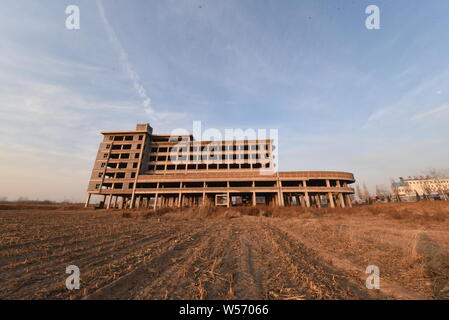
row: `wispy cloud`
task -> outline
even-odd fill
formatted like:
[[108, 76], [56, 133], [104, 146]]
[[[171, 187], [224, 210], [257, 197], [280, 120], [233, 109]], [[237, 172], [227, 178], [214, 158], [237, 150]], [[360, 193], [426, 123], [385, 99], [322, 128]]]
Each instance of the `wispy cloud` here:
[[[407, 115], [418, 110], [420, 105], [422, 105], [422, 101], [428, 101], [430, 96], [435, 92], [434, 88], [441, 86], [442, 83], [449, 83], [449, 74], [446, 70], [437, 74], [429, 76], [427, 79], [424, 79], [404, 92], [399, 99], [386, 106], [376, 110], [370, 114], [366, 123], [365, 126], [377, 121], [383, 121], [397, 119], [394, 117], [399, 115], [402, 119], [407, 119]], [[411, 119], [415, 120], [414, 117], [439, 111], [435, 110], [432, 110], [418, 114]], [[395, 79], [398, 81], [403, 76], [399, 76]], [[436, 91], [437, 95], [441, 94], [441, 91]]]
[[145, 107], [145, 111], [150, 114], [148, 116], [154, 116], [154, 110], [150, 106], [151, 100], [142, 84], [141, 84], [139, 75], [134, 69], [134, 68], [128, 59], [128, 54], [122, 45], [108, 19], [105, 12], [102, 0], [97, 0], [97, 6], [100, 13], [101, 21], [102, 21], [108, 35], [108, 37], [112, 44], [119, 57], [121, 65], [132, 81], [134, 89], [139, 96], [143, 99], [142, 105]]
[[105, 9], [102, 0], [97, 0], [97, 6], [100, 14], [101, 20], [106, 30], [109, 39], [119, 57], [120, 64], [131, 80], [135, 91], [142, 100], [142, 104], [145, 111], [151, 120], [161, 120], [171, 118], [181, 118], [185, 116], [185, 114], [180, 112], [156, 112], [151, 106], [151, 99], [141, 82], [140, 77], [129, 60], [128, 55], [125, 49], [118, 38], [106, 15]]
[[426, 117], [433, 116], [434, 116], [449, 109], [449, 104], [446, 104], [439, 107], [433, 109], [429, 111], [416, 114], [409, 119], [411, 120], [418, 120]]

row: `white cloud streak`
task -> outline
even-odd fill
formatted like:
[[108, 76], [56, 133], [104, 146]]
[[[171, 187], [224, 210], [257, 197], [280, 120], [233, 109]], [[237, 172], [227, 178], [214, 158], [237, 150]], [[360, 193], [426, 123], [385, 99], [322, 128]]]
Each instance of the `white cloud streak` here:
[[429, 111], [417, 114], [416, 114], [409, 119], [411, 120], [418, 120], [426, 117], [435, 115], [440, 113], [449, 109], [449, 104], [447, 104], [433, 109]]
[[141, 84], [139, 75], [134, 69], [132, 65], [129, 61], [127, 52], [123, 47], [114, 30], [107, 18], [103, 4], [101, 0], [97, 0], [97, 5], [100, 15], [103, 24], [106, 30], [108, 37], [119, 57], [119, 60], [122, 67], [132, 81], [134, 89], [139, 96], [143, 100], [142, 104], [145, 110], [149, 117], [154, 119], [157, 118], [154, 110], [151, 106], [151, 100], [142, 84]]

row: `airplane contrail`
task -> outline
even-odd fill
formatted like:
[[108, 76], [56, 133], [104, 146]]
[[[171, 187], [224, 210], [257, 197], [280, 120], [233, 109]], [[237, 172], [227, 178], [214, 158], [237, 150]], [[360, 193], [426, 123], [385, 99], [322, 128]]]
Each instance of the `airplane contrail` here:
[[156, 118], [154, 109], [151, 108], [151, 100], [141, 82], [138, 73], [134, 69], [132, 65], [129, 61], [127, 52], [123, 47], [108, 19], [107, 18], [102, 1], [101, 0], [97, 0], [97, 5], [101, 18], [106, 30], [108, 37], [119, 57], [120, 64], [124, 70], [128, 75], [132, 81], [134, 89], [139, 96], [143, 100], [142, 104], [146, 112], [150, 118]]

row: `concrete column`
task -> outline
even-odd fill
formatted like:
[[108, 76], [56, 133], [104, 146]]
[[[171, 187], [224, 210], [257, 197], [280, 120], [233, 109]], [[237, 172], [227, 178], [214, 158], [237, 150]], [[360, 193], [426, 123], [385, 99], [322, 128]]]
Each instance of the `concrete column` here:
[[300, 206], [303, 207], [305, 207], [306, 206], [304, 197], [305, 196], [301, 195], [299, 197], [300, 202]]
[[335, 206], [332, 194], [331, 192], [328, 193], [329, 203], [331, 208], [335, 208]]
[[317, 194], [319, 195], [316, 195], [316, 200], [318, 208], [321, 208], [321, 195]]
[[305, 189], [304, 200], [305, 198], [306, 207], [310, 207], [310, 200], [309, 195], [307, 189], [307, 180], [304, 180], [303, 183], [303, 185]]
[[107, 205], [107, 209], [111, 209], [110, 208], [112, 202], [112, 199], [113, 195], [112, 194], [109, 196], [109, 200]]
[[91, 195], [89, 192], [85, 203], [85, 208], [87, 208], [89, 206]]
[[349, 194], [345, 194], [346, 201], [346, 205], [349, 207], [352, 207], [351, 199]]
[[153, 205], [153, 209], [156, 209], [157, 208], [158, 196], [158, 192], [157, 194], [156, 192], [154, 201]]
[[231, 193], [227, 192], [227, 206], [229, 209], [230, 205], [230, 194]]
[[345, 203], [343, 198], [343, 194], [341, 193], [339, 193], [338, 196], [339, 196], [339, 200], [341, 208], [345, 208]]
[[254, 206], [256, 206], [256, 194], [254, 191], [252, 195], [252, 201], [253, 199], [252, 204]]
[[116, 194], [114, 202], [114, 209], [118, 208], [117, 207], [118, 196]]
[[310, 207], [310, 200], [308, 192], [306, 190], [305, 194], [304, 199], [305, 197], [306, 207]]
[[131, 197], [130, 208], [131, 209], [132, 209], [134, 205], [135, 199], [135, 195], [134, 190]]

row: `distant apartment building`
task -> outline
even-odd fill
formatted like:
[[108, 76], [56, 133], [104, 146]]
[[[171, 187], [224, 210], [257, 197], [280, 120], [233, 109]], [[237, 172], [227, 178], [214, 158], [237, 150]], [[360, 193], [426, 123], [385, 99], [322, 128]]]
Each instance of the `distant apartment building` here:
[[428, 198], [449, 199], [449, 179], [426, 178], [424, 177], [410, 177], [406, 179], [401, 177], [398, 182], [393, 182], [393, 188], [402, 200], [409, 201], [415, 201], [418, 195], [421, 198]]
[[304, 171], [276, 172], [274, 168], [273, 141], [269, 139], [259, 140], [205, 141], [195, 140], [191, 134], [179, 135], [153, 134], [153, 130], [149, 124], [138, 124], [135, 131], [105, 131], [97, 154], [88, 186], [88, 197], [85, 204], [88, 206], [92, 195], [103, 196], [102, 204], [107, 208], [156, 208], [168, 206], [190, 206], [209, 205], [224, 206], [251, 205], [301, 206], [306, 207], [340, 207], [351, 206], [350, 195], [354, 192], [350, 185], [356, 181], [352, 173], [327, 171]]

